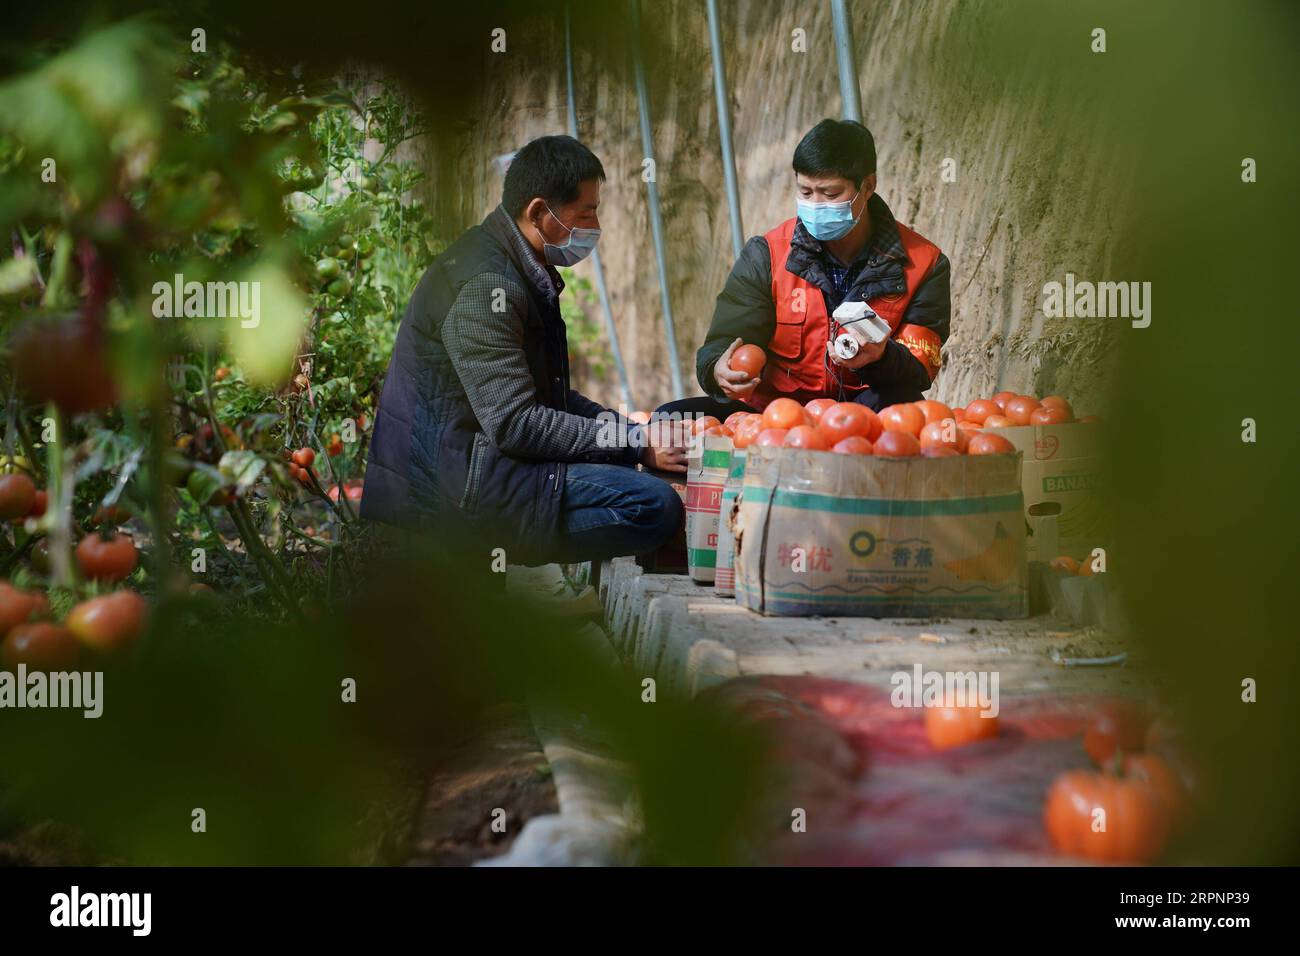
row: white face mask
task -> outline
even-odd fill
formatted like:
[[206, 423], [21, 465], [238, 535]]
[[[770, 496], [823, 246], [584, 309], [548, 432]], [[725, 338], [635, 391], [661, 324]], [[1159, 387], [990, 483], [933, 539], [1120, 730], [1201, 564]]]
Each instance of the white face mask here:
[[546, 242], [543, 234], [544, 255], [547, 262], [556, 267], [569, 267], [588, 257], [594, 249], [601, 233], [601, 229], [595, 229], [566, 226], [546, 205], [547, 211], [570, 234], [567, 240], [562, 246]]

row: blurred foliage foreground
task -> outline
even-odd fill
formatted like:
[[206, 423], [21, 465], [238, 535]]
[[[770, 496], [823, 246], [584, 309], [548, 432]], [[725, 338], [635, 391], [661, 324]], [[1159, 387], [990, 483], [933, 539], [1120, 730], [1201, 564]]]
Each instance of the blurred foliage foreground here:
[[[386, 565], [356, 519], [369, 426], [402, 306], [432, 253], [430, 219], [414, 193], [421, 176], [401, 148], [423, 131], [420, 112], [380, 78], [353, 76], [324, 80], [250, 65], [229, 49], [193, 54], [186, 32], [130, 20], [96, 31], [0, 86], [0, 227], [9, 241], [0, 256], [4, 521], [0, 545], [5, 601], [29, 600], [62, 632], [96, 596], [136, 592], [146, 612], [73, 643], [71, 667], [105, 671], [103, 716], [86, 720], [80, 710], [5, 710], [0, 717], [0, 841], [28, 821], [50, 818], [73, 827], [79, 861], [221, 864], [391, 862], [392, 808], [406, 800], [404, 769], [453, 742], [493, 700], [532, 698], [597, 717], [618, 736], [652, 783], [643, 813], [663, 831], [656, 858], [683, 862], [723, 860], [743, 817], [737, 793], [757, 752], [740, 745], [720, 717], [661, 701], [652, 728], [638, 710], [640, 688], [569, 648], [565, 626], [503, 610], [495, 581], [465, 580], [441, 551]], [[681, 815], [679, 782], [717, 782], [727, 799], [693, 797]], [[215, 311], [209, 282], [236, 291]], [[206, 815], [206, 834], [192, 830], [198, 808]]]

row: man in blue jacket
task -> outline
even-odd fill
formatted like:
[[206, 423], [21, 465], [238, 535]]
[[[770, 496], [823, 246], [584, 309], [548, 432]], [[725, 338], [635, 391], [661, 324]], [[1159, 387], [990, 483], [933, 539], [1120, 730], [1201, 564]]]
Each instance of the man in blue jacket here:
[[520, 148], [507, 171], [501, 204], [433, 261], [419, 283], [403, 317], [377, 411], [361, 509], [364, 518], [456, 537], [488, 555], [501, 547], [510, 563], [576, 562], [652, 552], [668, 540], [684, 520], [680, 497], [665, 481], [636, 469], [638, 463], [663, 471], [685, 471], [684, 450], [570, 389], [566, 332], [558, 301], [564, 286], [556, 267], [573, 265], [591, 253], [600, 231], [597, 209], [604, 170], [596, 155], [572, 137], [547, 135]]

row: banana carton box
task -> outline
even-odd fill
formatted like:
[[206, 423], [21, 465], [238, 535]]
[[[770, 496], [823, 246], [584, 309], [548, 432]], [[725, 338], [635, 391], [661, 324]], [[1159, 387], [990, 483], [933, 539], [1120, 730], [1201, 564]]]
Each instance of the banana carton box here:
[[1103, 471], [1101, 452], [1100, 424], [1071, 423], [1059, 425], [1007, 427], [992, 432], [1007, 438], [1023, 454], [1022, 483], [1029, 533], [1026, 544], [1027, 557], [1031, 560], [1046, 562], [1057, 556], [1066, 555], [1081, 559], [1096, 547], [1105, 545], [1104, 507], [1098, 491]]
[[748, 450], [738, 518], [735, 557], [735, 597], [742, 606], [772, 616], [821, 616], [1020, 618], [1028, 615], [1028, 577], [1025, 550], [1025, 526], [1020, 454], [898, 459], [751, 446]]
[[735, 536], [739, 496], [743, 483], [747, 448], [733, 448], [730, 457], [729, 469], [724, 484], [721, 499], [714, 586], [717, 596], [730, 597], [735, 595], [734, 559], [735, 555]]

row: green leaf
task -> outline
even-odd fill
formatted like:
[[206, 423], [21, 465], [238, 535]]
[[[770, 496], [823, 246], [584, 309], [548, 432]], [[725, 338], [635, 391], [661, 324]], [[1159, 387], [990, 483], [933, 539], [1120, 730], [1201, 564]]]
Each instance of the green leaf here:
[[237, 450], [224, 453], [218, 464], [218, 470], [228, 484], [234, 484], [240, 492], [255, 483], [264, 471], [267, 462], [252, 450]]

